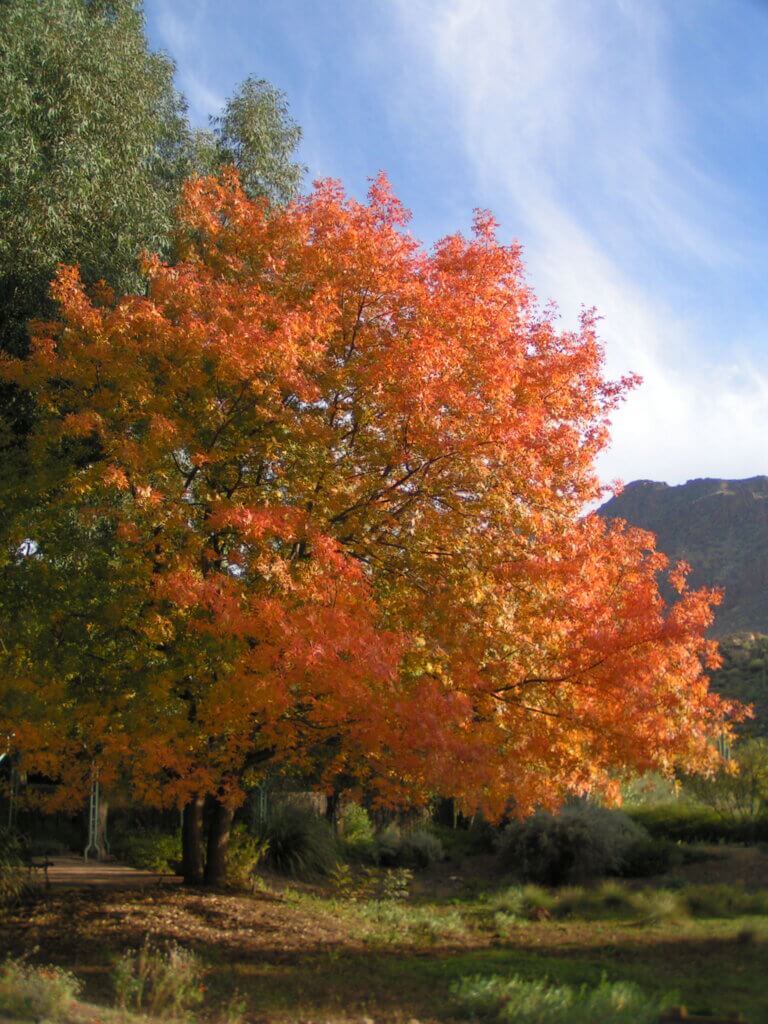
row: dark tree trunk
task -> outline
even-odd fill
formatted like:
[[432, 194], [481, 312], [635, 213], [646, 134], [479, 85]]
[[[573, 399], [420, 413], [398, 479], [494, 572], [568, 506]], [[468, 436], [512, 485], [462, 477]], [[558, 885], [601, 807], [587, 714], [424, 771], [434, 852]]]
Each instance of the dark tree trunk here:
[[184, 807], [182, 827], [182, 873], [185, 885], [199, 885], [203, 883], [204, 873], [203, 842], [203, 817], [204, 797], [197, 795], [190, 800]]
[[205, 885], [215, 886], [222, 885], [226, 879], [227, 857], [234, 811], [216, 799], [213, 803], [208, 835], [207, 852], [204, 876]]
[[334, 789], [331, 793], [327, 795], [327, 799], [325, 813], [326, 820], [331, 827], [334, 833], [338, 833], [338, 823], [340, 804], [340, 794]]
[[456, 803], [453, 798], [441, 798], [436, 810], [435, 817], [436, 823], [454, 829], [457, 827], [457, 816]]

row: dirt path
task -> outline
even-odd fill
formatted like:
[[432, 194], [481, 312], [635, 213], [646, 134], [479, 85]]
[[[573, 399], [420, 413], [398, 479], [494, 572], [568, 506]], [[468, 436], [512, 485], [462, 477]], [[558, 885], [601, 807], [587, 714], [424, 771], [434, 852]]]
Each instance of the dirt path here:
[[[59, 856], [54, 854], [50, 858], [52, 865], [48, 870], [49, 887], [53, 890], [91, 889], [91, 888], [116, 890], [121, 889], [154, 886], [159, 884], [178, 883], [180, 878], [137, 869], [115, 862], [107, 862], [85, 861], [81, 858], [69, 856]], [[36, 871], [36, 880], [43, 885], [43, 871]]]

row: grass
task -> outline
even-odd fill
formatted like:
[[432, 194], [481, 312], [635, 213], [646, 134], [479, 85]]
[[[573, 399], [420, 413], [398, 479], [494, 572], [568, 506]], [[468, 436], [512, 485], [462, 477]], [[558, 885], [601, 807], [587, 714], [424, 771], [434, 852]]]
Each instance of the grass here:
[[[541, 1021], [571, 1024], [590, 1012], [607, 1021], [624, 1019], [610, 1001], [657, 1008], [671, 990], [694, 1012], [742, 1012], [752, 1024], [768, 1020], [768, 998], [763, 967], [768, 949], [768, 917], [760, 909], [767, 894], [730, 886], [684, 887], [671, 891], [614, 884], [553, 892], [535, 887], [489, 888], [475, 897], [438, 898], [424, 878], [412, 883], [410, 896], [375, 899], [339, 898], [331, 883], [287, 885], [275, 879], [252, 896], [184, 891], [172, 887], [127, 893], [58, 893], [18, 909], [0, 933], [0, 944], [14, 953], [37, 946], [58, 966], [75, 971], [89, 1000], [105, 1008], [115, 1003], [114, 960], [128, 949], [140, 949], [147, 932], [153, 948], [168, 948], [173, 943], [193, 954], [204, 975], [205, 990], [199, 1016], [212, 1022], [236, 1017], [283, 1022], [308, 1019], [339, 1023], [369, 1015], [379, 1024], [409, 1020], [451, 1021], [468, 1012], [461, 1002], [473, 991], [500, 994], [496, 1020], [543, 1005]], [[131, 961], [128, 979], [136, 976], [136, 961]], [[138, 1007], [136, 999], [125, 998], [126, 1006]]]

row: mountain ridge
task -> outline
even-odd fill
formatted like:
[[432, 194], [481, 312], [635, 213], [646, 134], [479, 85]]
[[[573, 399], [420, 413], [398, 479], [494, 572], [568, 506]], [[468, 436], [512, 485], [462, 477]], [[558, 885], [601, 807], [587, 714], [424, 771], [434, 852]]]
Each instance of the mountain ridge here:
[[661, 481], [634, 480], [599, 508], [597, 513], [607, 518], [621, 518], [656, 535], [658, 548], [674, 561], [683, 560], [691, 564], [690, 586], [721, 587], [725, 590], [723, 604], [716, 609], [712, 635], [719, 637], [741, 632], [768, 633], [768, 475], [757, 475], [739, 480], [716, 478], [694, 478], [683, 484], [671, 485]]

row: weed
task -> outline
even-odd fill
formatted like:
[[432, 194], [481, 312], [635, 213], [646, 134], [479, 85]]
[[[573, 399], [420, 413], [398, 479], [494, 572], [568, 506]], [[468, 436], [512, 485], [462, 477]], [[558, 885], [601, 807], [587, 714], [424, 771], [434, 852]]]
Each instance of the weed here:
[[381, 899], [388, 901], [398, 901], [407, 899], [409, 894], [410, 886], [412, 882], [413, 876], [412, 872], [406, 868], [398, 868], [385, 871], [382, 876], [381, 889]]
[[17, 1018], [55, 1022], [66, 1017], [81, 987], [80, 983], [70, 971], [51, 966], [34, 966], [22, 960], [7, 959], [0, 967], [0, 1015]]
[[216, 1024], [242, 1024], [245, 1016], [247, 1005], [245, 1000], [236, 989], [216, 1015]]
[[116, 960], [113, 977], [117, 1007], [151, 1015], [180, 1015], [203, 1001], [202, 965], [194, 953], [172, 943], [163, 951], [146, 942], [138, 951], [128, 950]]

